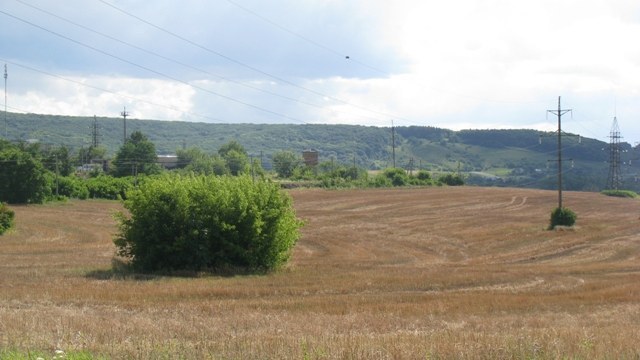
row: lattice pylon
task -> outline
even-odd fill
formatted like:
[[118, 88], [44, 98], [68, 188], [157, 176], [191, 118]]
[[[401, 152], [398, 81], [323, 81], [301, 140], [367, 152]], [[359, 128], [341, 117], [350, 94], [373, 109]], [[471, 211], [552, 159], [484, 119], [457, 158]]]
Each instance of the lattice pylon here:
[[609, 149], [610, 154], [609, 163], [609, 173], [607, 183], [607, 188], [614, 190], [619, 190], [622, 182], [620, 160], [620, 138], [621, 140], [620, 132], [616, 116], [614, 117], [613, 124], [609, 136], [610, 140]]

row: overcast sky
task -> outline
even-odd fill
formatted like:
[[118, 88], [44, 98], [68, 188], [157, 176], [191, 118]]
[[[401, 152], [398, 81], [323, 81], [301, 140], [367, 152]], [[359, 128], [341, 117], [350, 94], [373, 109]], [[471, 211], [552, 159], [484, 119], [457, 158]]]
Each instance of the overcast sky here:
[[427, 125], [452, 129], [511, 128], [557, 130], [557, 117], [546, 110], [558, 109], [558, 96], [562, 96], [562, 108], [574, 110], [563, 118], [563, 130], [606, 141], [615, 115], [624, 141], [635, 144], [640, 138], [640, 2], [636, 0], [451, 0], [153, 0], [0, 0], [0, 63], [8, 64], [7, 103], [8, 111], [85, 116], [118, 116], [125, 106], [132, 118], [227, 123], [355, 124], [381, 126]]

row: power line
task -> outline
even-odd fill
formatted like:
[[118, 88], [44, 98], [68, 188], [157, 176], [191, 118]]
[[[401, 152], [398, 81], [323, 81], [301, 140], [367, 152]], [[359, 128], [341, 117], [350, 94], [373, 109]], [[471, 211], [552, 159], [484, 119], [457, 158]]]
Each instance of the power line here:
[[17, 17], [0, 9], [0, 13], [27, 24], [64, 39], [92, 50], [99, 53], [113, 58], [125, 63], [163, 77], [186, 85], [202, 91], [242, 105], [256, 109], [270, 114], [276, 116], [302, 123], [306, 123], [306, 121], [271, 110], [234, 98], [230, 96], [218, 93], [177, 78], [161, 72], [128, 60], [116, 55], [107, 52], [82, 42], [43, 27], [27, 20]]
[[384, 76], [388, 76], [388, 73], [384, 71], [354, 59], [353, 56], [343, 53], [319, 42], [307, 37], [284, 26], [236, 2], [231, 0], [226, 0], [231, 4], [248, 13], [273, 26], [287, 33], [305, 41], [315, 46], [328, 52], [355, 63], [361, 66], [374, 71]]
[[[112, 94], [124, 98], [149, 104], [154, 106], [161, 107], [171, 110], [177, 111], [205, 119], [212, 120], [218, 122], [225, 122], [224, 120], [202, 114], [192, 112], [172, 106], [161, 104], [144, 99], [123, 94], [110, 90], [99, 87], [83, 82], [74, 80], [39, 69], [29, 66], [11, 61], [0, 59], [0, 61], [5, 61], [8, 63], [21, 68], [65, 81], [103, 92]], [[11, 108], [23, 112], [27, 112], [29, 111], [9, 106]]]
[[349, 102], [304, 86], [299, 85], [293, 82], [255, 67], [230, 57], [201, 44], [195, 42], [191, 40], [164, 28], [154, 24], [142, 18], [112, 4], [104, 0], [97, 0], [119, 12], [135, 19], [143, 23], [195, 47], [218, 56], [238, 65], [286, 84], [311, 93], [315, 95], [335, 101], [365, 111], [383, 116], [387, 118], [396, 118], [411, 122], [410, 120], [394, 115], [371, 109], [355, 104]]
[[248, 88], [287, 100], [305, 105], [323, 109], [323, 106], [311, 103], [277, 93], [249, 84], [229, 78], [212, 73], [211, 72], [163, 55], [117, 38], [107, 34], [98, 31], [53, 13], [31, 4], [29, 4], [21, 0], [14, 0], [24, 5], [53, 17], [95, 34], [127, 46], [150, 55], [181, 66], [216, 78], [221, 80], [226, 81]]

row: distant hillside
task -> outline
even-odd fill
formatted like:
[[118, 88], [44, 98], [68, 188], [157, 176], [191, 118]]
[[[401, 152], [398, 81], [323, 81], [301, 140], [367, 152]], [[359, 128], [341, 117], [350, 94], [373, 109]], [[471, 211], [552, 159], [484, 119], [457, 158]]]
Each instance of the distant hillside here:
[[[531, 130], [472, 130], [454, 131], [431, 127], [396, 127], [395, 142], [395, 165], [410, 170], [425, 169], [438, 172], [461, 171], [467, 176], [468, 183], [482, 185], [515, 186], [549, 189], [556, 188], [557, 168], [556, 156], [557, 144], [555, 134]], [[334, 125], [217, 124], [127, 119], [127, 134], [139, 129], [153, 141], [160, 154], [170, 154], [183, 147], [197, 147], [211, 153], [227, 142], [235, 140], [242, 144], [252, 156], [261, 157], [266, 168], [271, 167], [270, 160], [273, 153], [284, 150], [299, 152], [306, 149], [315, 149], [319, 151], [321, 161], [333, 161], [345, 164], [353, 164], [373, 170], [393, 166], [391, 129], [371, 126]], [[12, 141], [34, 139], [46, 144], [64, 145], [74, 150], [90, 146], [94, 118], [7, 113], [8, 137]], [[565, 189], [597, 191], [605, 187], [608, 174], [608, 143], [583, 137], [579, 143], [577, 136], [563, 137], [564, 181]], [[123, 143], [123, 119], [98, 117], [96, 121], [99, 133], [99, 144], [107, 149], [108, 155], [113, 155]], [[640, 186], [635, 180], [640, 160], [629, 165], [630, 160], [638, 158], [629, 144], [623, 143], [621, 155], [625, 188], [639, 190]]]

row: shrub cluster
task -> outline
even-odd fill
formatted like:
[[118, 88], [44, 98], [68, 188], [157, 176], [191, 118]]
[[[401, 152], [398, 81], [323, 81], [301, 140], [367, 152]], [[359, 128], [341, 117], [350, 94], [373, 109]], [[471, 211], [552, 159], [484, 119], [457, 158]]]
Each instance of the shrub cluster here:
[[120, 199], [125, 199], [127, 191], [133, 188], [135, 179], [131, 177], [123, 177], [119, 178], [103, 175], [91, 178], [90, 178], [85, 181], [85, 185], [87, 189], [89, 198], [95, 198], [115, 200]]
[[0, 235], [1, 235], [13, 226], [14, 219], [15, 213], [11, 210], [4, 204], [0, 202]]
[[254, 182], [250, 177], [206, 176], [167, 175], [145, 179], [138, 188], [128, 192], [124, 205], [130, 215], [118, 214], [119, 232], [114, 240], [119, 255], [130, 259], [134, 270], [146, 272], [187, 270], [191, 271], [216, 270], [232, 268], [240, 268], [255, 271], [268, 271], [278, 268], [288, 260], [291, 250], [297, 241], [301, 223], [295, 216], [289, 196], [281, 191], [276, 184], [263, 181]]
[[601, 193], [608, 196], [619, 197], [635, 198], [639, 196], [636, 192], [628, 190], [602, 190]]
[[370, 184], [372, 187], [388, 187], [411, 186], [426, 186], [435, 185], [428, 171], [422, 170], [418, 171], [414, 177], [401, 168], [388, 168], [376, 176]]
[[573, 226], [578, 216], [571, 209], [564, 207], [557, 207], [552, 211], [550, 220], [550, 224], [549, 229], [553, 229], [557, 226]]

